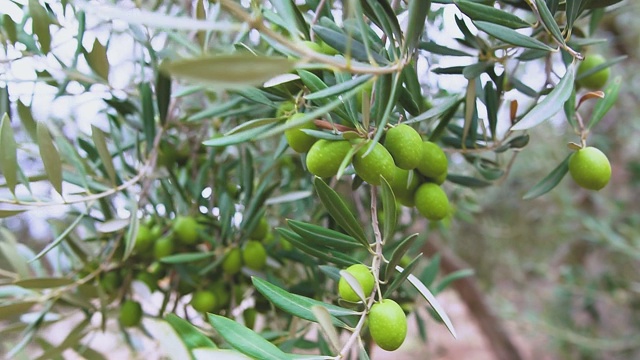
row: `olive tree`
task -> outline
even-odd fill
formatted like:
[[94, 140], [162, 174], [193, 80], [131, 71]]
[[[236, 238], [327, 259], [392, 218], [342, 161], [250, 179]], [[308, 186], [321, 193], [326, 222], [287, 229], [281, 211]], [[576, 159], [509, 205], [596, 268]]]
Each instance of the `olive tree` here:
[[[420, 250], [432, 234], [447, 230], [463, 212], [464, 190], [500, 185], [528, 143], [546, 141], [529, 135], [529, 130], [545, 121], [563, 119], [576, 136], [566, 150], [566, 158], [522, 196], [523, 202], [551, 191], [568, 172], [584, 188], [598, 190], [606, 185], [612, 173], [607, 156], [589, 145], [589, 136], [616, 101], [621, 79], [609, 79], [610, 67], [623, 58], [605, 59], [589, 48], [603, 41], [592, 37], [606, 11], [620, 5], [618, 0], [496, 0], [206, 1], [95, 4], [30, 0], [8, 2], [0, 33], [3, 50], [0, 110], [0, 166], [2, 173], [0, 264], [0, 323], [4, 350], [12, 357], [24, 352], [49, 359], [70, 350], [89, 358], [104, 358], [91, 339], [102, 332], [120, 333], [136, 352], [143, 337], [160, 343], [170, 358], [289, 359], [368, 358], [375, 345], [392, 352], [404, 343], [409, 321], [415, 321], [422, 340], [426, 341], [426, 320], [430, 316], [456, 336], [455, 326], [435, 296], [453, 282], [473, 274], [468, 268], [438, 277], [440, 256], [425, 258]], [[48, 226], [47, 244], [35, 242], [27, 226], [44, 217]], [[52, 328], [66, 322], [66, 332], [56, 344], [47, 337]], [[73, 109], [82, 98], [94, 104], [91, 116]], [[55, 111], [73, 104], [64, 118]], [[513, 359], [517, 352], [497, 355]], [[36, 105], [48, 97], [45, 108]]]

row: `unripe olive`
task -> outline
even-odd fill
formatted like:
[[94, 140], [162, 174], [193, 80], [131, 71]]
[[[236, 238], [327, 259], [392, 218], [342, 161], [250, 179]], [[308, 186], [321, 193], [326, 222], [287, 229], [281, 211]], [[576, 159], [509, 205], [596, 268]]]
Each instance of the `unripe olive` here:
[[242, 266], [242, 253], [240, 249], [236, 248], [231, 248], [233, 249], [228, 250], [223, 260], [222, 265], [223, 272], [229, 275], [233, 275], [237, 273], [241, 270]]
[[368, 317], [369, 328], [371, 336], [374, 342], [381, 348], [388, 351], [393, 351], [399, 348], [405, 340], [407, 332], [407, 321], [406, 316], [402, 308], [394, 301], [390, 299], [385, 299], [378, 303], [374, 304], [371, 308]]
[[[592, 90], [598, 90], [603, 88], [606, 84], [610, 76], [610, 68], [605, 68], [592, 74], [582, 78], [577, 81], [578, 84]], [[596, 67], [606, 62], [605, 58], [599, 54], [588, 54], [578, 67], [577, 74], [579, 76]]]
[[377, 142], [370, 153], [364, 156], [370, 145], [367, 143], [357, 152], [353, 159], [353, 164], [356, 174], [362, 178], [363, 180], [372, 185], [380, 185], [382, 180], [381, 180], [380, 176], [382, 176], [389, 182], [393, 181], [396, 166], [391, 155], [386, 148]]
[[131, 300], [127, 300], [121, 304], [119, 315], [119, 320], [120, 324], [124, 327], [133, 327], [139, 325], [143, 314], [141, 304], [135, 301]]
[[217, 305], [217, 301], [216, 296], [213, 292], [205, 290], [195, 291], [191, 300], [190, 304], [196, 311], [201, 312], [211, 312], [215, 309]]
[[[295, 151], [299, 153], [307, 152], [316, 141], [317, 139], [303, 132], [302, 129], [316, 129], [318, 128], [310, 121], [284, 131], [285, 137], [290, 147]], [[287, 122], [292, 122], [299, 118], [304, 116], [304, 114], [298, 113], [292, 116]]]
[[584, 188], [592, 190], [599, 190], [605, 187], [608, 183], [611, 177], [611, 167], [608, 159], [605, 154], [598, 149], [593, 147], [585, 147], [572, 154], [569, 163], [569, 171], [572, 177], [577, 184]]
[[415, 193], [415, 206], [420, 213], [428, 219], [434, 221], [442, 220], [448, 215], [450, 210], [449, 203], [446, 193], [442, 189], [441, 187], [434, 183], [424, 183], [418, 187]]
[[[354, 264], [347, 268], [345, 271], [352, 275], [359, 283], [366, 297], [371, 294], [375, 284], [375, 279], [369, 268], [362, 264]], [[338, 284], [338, 291], [341, 298], [351, 302], [357, 302], [361, 300], [345, 279], [341, 277]]]
[[429, 141], [424, 141], [422, 144], [422, 152], [423, 154], [420, 162], [417, 167], [418, 171], [427, 178], [436, 179], [440, 178], [444, 173], [446, 175], [448, 165], [448, 161], [444, 152], [437, 144]]
[[242, 252], [242, 257], [245, 264], [248, 267], [255, 270], [260, 270], [266, 265], [267, 255], [266, 251], [264, 247], [261, 242], [253, 240], [249, 240], [244, 246]]
[[199, 236], [198, 229], [200, 225], [198, 223], [195, 218], [188, 216], [179, 216], [174, 220], [173, 227], [173, 231], [176, 238], [180, 243], [187, 245], [192, 245], [197, 243]]
[[385, 136], [384, 146], [392, 156], [397, 167], [406, 170], [411, 170], [417, 167], [420, 163], [423, 156], [422, 139], [419, 133], [409, 125], [404, 124], [400, 124], [388, 130]]
[[320, 177], [331, 177], [336, 175], [343, 160], [351, 148], [351, 144], [347, 140], [337, 141], [333, 141], [322, 139], [316, 142], [310, 149], [306, 158], [306, 164], [309, 171], [313, 174]]

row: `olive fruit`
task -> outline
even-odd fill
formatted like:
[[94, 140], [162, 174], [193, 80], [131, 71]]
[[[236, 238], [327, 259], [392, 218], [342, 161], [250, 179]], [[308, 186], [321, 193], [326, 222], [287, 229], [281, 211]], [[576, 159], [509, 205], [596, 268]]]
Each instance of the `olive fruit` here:
[[[302, 129], [318, 129], [311, 121], [294, 127], [289, 129], [284, 132], [287, 142], [291, 148], [295, 151], [299, 153], [307, 152], [316, 141], [317, 139], [303, 132]], [[304, 116], [304, 114], [298, 113], [292, 116], [287, 122], [292, 122], [299, 118]]]
[[232, 248], [226, 252], [226, 254], [222, 262], [222, 266], [223, 272], [229, 275], [233, 275], [237, 273], [241, 270], [242, 266], [242, 253], [240, 249], [236, 248]]
[[190, 304], [196, 311], [201, 312], [211, 312], [215, 309], [217, 305], [217, 301], [216, 296], [213, 292], [205, 290], [199, 290], [194, 293], [190, 302]]
[[270, 227], [267, 220], [263, 215], [259, 220], [258, 224], [255, 227], [249, 235], [249, 238], [256, 240], [262, 240], [266, 238], [268, 233], [269, 233]]
[[310, 149], [306, 158], [306, 164], [309, 171], [313, 174], [320, 177], [331, 177], [336, 175], [341, 164], [341, 163], [351, 148], [351, 144], [347, 140], [335, 141], [320, 139]]
[[246, 266], [252, 269], [256, 270], [260, 270], [266, 265], [267, 255], [266, 251], [262, 243], [254, 240], [249, 240], [244, 246], [242, 252], [242, 258]]
[[[578, 85], [583, 86], [591, 90], [598, 90], [604, 87], [608, 80], [610, 75], [610, 68], [604, 68], [577, 80]], [[578, 77], [590, 70], [606, 62], [605, 58], [599, 54], [588, 54], [578, 67], [577, 72]]]
[[148, 226], [142, 224], [138, 227], [138, 231], [135, 239], [134, 250], [138, 253], [144, 253], [150, 250], [155, 240], [154, 234]]
[[296, 106], [295, 102], [291, 101], [286, 101], [282, 103], [281, 104], [276, 111], [276, 117], [278, 118], [283, 117], [287, 117], [291, 114], [295, 112]]
[[414, 197], [415, 191], [420, 183], [420, 175], [416, 172], [412, 170], [406, 170], [396, 167], [394, 177], [390, 184], [391, 187], [395, 195], [397, 201], [401, 204], [408, 207], [412, 207], [415, 205], [415, 201]]
[[154, 258], [159, 260], [160, 259], [173, 254], [174, 250], [174, 243], [172, 238], [168, 236], [163, 236], [154, 243], [154, 247], [153, 252]]
[[114, 270], [104, 273], [100, 278], [99, 283], [102, 288], [106, 294], [110, 294], [114, 293], [119, 289], [122, 284], [122, 277], [119, 271]]
[[381, 180], [380, 176], [383, 176], [388, 182], [392, 182], [395, 174], [395, 164], [391, 155], [385, 147], [377, 142], [370, 153], [364, 156], [370, 146], [367, 142], [356, 154], [353, 159], [353, 164], [356, 174], [365, 181], [372, 185], [381, 185]]
[[593, 147], [585, 147], [572, 154], [569, 161], [569, 171], [572, 177], [577, 184], [584, 188], [592, 190], [599, 190], [605, 187], [611, 178], [611, 167], [608, 159], [605, 154], [598, 149]]
[[393, 351], [399, 348], [405, 340], [407, 332], [407, 318], [401, 306], [391, 299], [383, 299], [382, 301], [373, 305], [370, 310], [368, 315], [369, 331], [374, 342], [381, 348], [388, 351]]
[[195, 244], [198, 240], [199, 236], [198, 231], [199, 225], [195, 218], [187, 216], [179, 216], [174, 220], [173, 227], [173, 231], [176, 238], [180, 243], [187, 245], [191, 245]]
[[312, 41], [303, 41], [302, 43], [309, 49], [319, 53], [323, 53], [323, 50], [320, 44], [316, 43]]
[[397, 167], [406, 170], [410, 170], [416, 168], [419, 164], [423, 156], [422, 139], [419, 133], [409, 125], [404, 124], [400, 124], [388, 130], [385, 135], [384, 146], [392, 156]]
[[142, 308], [140, 303], [133, 300], [125, 300], [121, 305], [119, 313], [119, 320], [120, 324], [124, 327], [133, 327], [139, 325], [142, 318]]
[[424, 141], [422, 144], [422, 158], [416, 169], [423, 175], [428, 178], [437, 179], [447, 172], [448, 161], [444, 152], [437, 144], [429, 141]]
[[419, 186], [415, 193], [414, 199], [415, 201], [415, 206], [421, 214], [430, 220], [435, 221], [441, 220], [447, 216], [449, 212], [449, 202], [446, 194], [438, 184], [428, 182]]
[[[352, 275], [359, 283], [366, 297], [372, 293], [375, 283], [375, 279], [369, 268], [362, 264], [355, 264], [348, 267], [345, 271]], [[338, 284], [338, 293], [342, 299], [352, 302], [357, 302], [361, 300], [356, 293], [351, 287], [344, 277], [341, 277]]]

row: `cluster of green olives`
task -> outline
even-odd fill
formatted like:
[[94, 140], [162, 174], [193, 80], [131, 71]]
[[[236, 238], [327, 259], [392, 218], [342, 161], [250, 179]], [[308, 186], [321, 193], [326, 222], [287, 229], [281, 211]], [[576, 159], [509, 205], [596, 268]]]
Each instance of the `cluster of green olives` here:
[[[405, 312], [399, 304], [391, 299], [384, 299], [373, 304], [367, 313], [368, 326], [371, 337], [376, 344], [381, 348], [388, 351], [393, 351], [399, 348], [403, 343], [407, 334], [407, 320]], [[362, 264], [355, 264], [344, 270], [355, 278], [363, 291], [366, 299], [370, 296], [375, 286], [375, 279], [370, 269], [366, 266]], [[357, 302], [362, 300], [359, 297], [349, 284], [344, 277], [341, 277], [338, 284], [338, 294], [344, 300], [351, 302]]]
[[[371, 146], [370, 141], [360, 139], [354, 140], [337, 140], [317, 139], [302, 130], [319, 130], [313, 122], [308, 122], [285, 131], [285, 136], [290, 148], [299, 153], [306, 153], [306, 165], [309, 172], [322, 178], [336, 176], [343, 162], [352, 152], [353, 146], [357, 149], [350, 160], [356, 175], [371, 185], [380, 185], [384, 177], [393, 190], [399, 203], [408, 207], [416, 207], [419, 212], [428, 219], [435, 221], [445, 218], [450, 212], [449, 202], [446, 194], [440, 185], [445, 181], [447, 175], [448, 161], [444, 151], [435, 143], [423, 140], [419, 133], [412, 127], [406, 124], [399, 124], [389, 128], [385, 134], [384, 141]], [[290, 117], [289, 121], [294, 121], [303, 115], [298, 113]]]

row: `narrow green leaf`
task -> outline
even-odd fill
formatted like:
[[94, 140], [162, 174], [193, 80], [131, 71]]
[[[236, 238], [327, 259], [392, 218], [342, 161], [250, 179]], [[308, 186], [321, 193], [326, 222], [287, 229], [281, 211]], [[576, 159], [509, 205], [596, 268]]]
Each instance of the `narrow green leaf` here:
[[141, 116], [142, 120], [146, 146], [146, 152], [149, 153], [152, 149], [156, 133], [155, 112], [151, 87], [149, 83], [145, 82], [145, 83], [140, 84], [140, 93], [142, 112]]
[[598, 124], [608, 112], [616, 103], [618, 99], [618, 95], [621, 87], [622, 79], [619, 75], [606, 87], [604, 91], [605, 95], [603, 99], [599, 99], [596, 103], [593, 109], [591, 117], [588, 124], [587, 129], [590, 129]]
[[[383, 298], [387, 298], [397, 289], [402, 285], [411, 273], [417, 266], [422, 255], [423, 254], [419, 254], [408, 264], [406, 268], [401, 271], [399, 269], [400, 275], [395, 277], [391, 283], [387, 287], [384, 291]], [[396, 268], [400, 268], [397, 265]]]
[[349, 209], [339, 194], [332, 189], [320, 178], [316, 177], [314, 181], [314, 185], [322, 203], [336, 223], [346, 231], [350, 235], [362, 243], [364, 247], [369, 247], [369, 243], [367, 239], [364, 231], [357, 220], [354, 215]]
[[413, 244], [418, 237], [419, 234], [416, 233], [409, 236], [402, 240], [399, 244], [394, 250], [388, 264], [385, 266], [384, 279], [389, 280], [395, 269], [396, 265], [399, 265], [403, 256], [404, 256], [406, 252]]
[[214, 257], [215, 254], [212, 252], [196, 252], [192, 253], [183, 253], [171, 255], [161, 258], [159, 262], [170, 264], [185, 263], [190, 262], [194, 262]]
[[335, 350], [341, 350], [341, 345], [338, 334], [334, 327], [332, 323], [332, 318], [330, 314], [326, 308], [322, 306], [316, 305], [312, 305], [311, 309], [316, 319], [319, 324], [322, 331], [329, 340], [331, 344]]
[[53, 248], [59, 245], [75, 228], [86, 215], [86, 214], [82, 213], [55, 239], [48, 245], [37, 254], [34, 258], [29, 261], [33, 262], [39, 259], [47, 253]]
[[352, 237], [331, 229], [294, 220], [288, 219], [287, 222], [290, 228], [296, 233], [306, 240], [319, 246], [324, 246], [341, 250], [352, 250], [364, 246]]
[[436, 294], [441, 292], [453, 282], [459, 279], [471, 276], [475, 274], [474, 270], [470, 269], [462, 269], [448, 274], [439, 282], [434, 291]]
[[19, 252], [17, 246], [18, 242], [14, 234], [7, 229], [0, 227], [0, 240], [0, 252], [10, 267], [14, 272], [18, 274], [20, 278], [28, 278], [32, 275], [27, 262], [23, 256], [23, 252]]
[[207, 314], [209, 322], [219, 334], [222, 337], [235, 349], [252, 358], [264, 360], [281, 360], [292, 359], [289, 355], [285, 353], [273, 344], [262, 337], [253, 331], [233, 320], [222, 316], [211, 314]]
[[569, 154], [554, 170], [543, 179], [539, 182], [533, 187], [524, 195], [523, 199], [527, 200], [535, 198], [547, 193], [551, 190], [561, 181], [568, 171], [568, 165], [571, 154]]
[[213, 359], [220, 360], [255, 360], [239, 352], [233, 350], [223, 349], [219, 349], [208, 347], [202, 347], [198, 348], [192, 349], [192, 354], [196, 360], [209, 360]]
[[493, 139], [497, 136], [496, 130], [498, 118], [497, 119], [499, 104], [499, 95], [494, 86], [493, 82], [489, 81], [484, 87], [485, 103], [489, 125], [490, 132]]
[[382, 207], [384, 210], [383, 239], [383, 241], [387, 242], [391, 241], [395, 232], [397, 221], [397, 205], [395, 196], [389, 184], [386, 179], [382, 178], [381, 187], [380, 186], [381, 192]]
[[317, 259], [333, 263], [342, 267], [347, 267], [353, 264], [359, 263], [359, 261], [340, 251], [321, 247], [316, 247], [314, 242], [309, 242], [294, 232], [287, 229], [280, 228], [276, 228], [279, 234], [293, 245], [293, 246]]
[[65, 286], [73, 284], [75, 282], [73, 279], [61, 278], [32, 278], [28, 279], [18, 280], [12, 284], [18, 286], [28, 289], [47, 289]]
[[[456, 332], [450, 319], [444, 310], [435, 297], [421, 281], [413, 275], [409, 275], [408, 278], [409, 281], [420, 293], [429, 303], [445, 324], [447, 328], [453, 336], [454, 338], [458, 338]], [[400, 273], [403, 269], [397, 266], [396, 268]]]
[[[319, 37], [327, 44], [342, 54], [348, 59], [351, 57], [359, 61], [366, 62], [370, 61], [368, 52], [364, 44], [361, 42], [343, 33], [316, 24], [313, 28], [314, 33]], [[371, 56], [374, 61], [379, 64], [386, 64], [390, 61], [378, 53], [371, 52]]]
[[480, 30], [506, 43], [520, 47], [550, 51], [553, 51], [554, 49], [543, 43], [527, 35], [523, 35], [516, 31], [507, 27], [483, 21], [474, 21], [475, 26]]
[[278, 14], [282, 18], [282, 23], [293, 38], [308, 38], [309, 36], [308, 25], [305, 23], [304, 18], [293, 0], [275, 0], [270, 2], [275, 8]]
[[23, 314], [29, 311], [37, 302], [33, 301], [27, 301], [23, 302], [17, 302], [4, 305], [0, 305], [0, 319], [5, 320], [13, 318], [19, 317]]
[[325, 307], [331, 315], [333, 324], [340, 327], [345, 328], [347, 325], [335, 316], [347, 316], [360, 315], [357, 311], [347, 309], [333, 305], [324, 303], [320, 301], [299, 295], [290, 293], [272, 284], [265, 280], [256, 277], [252, 277], [252, 282], [257, 290], [278, 308], [290, 314], [312, 322], [317, 322], [310, 308], [315, 305]]
[[564, 110], [565, 116], [568, 122], [572, 129], [578, 129], [578, 125], [577, 120], [575, 115], [576, 111], [576, 88], [574, 87], [571, 94], [563, 106]]
[[6, 14], [3, 14], [2, 18], [2, 22], [3, 28], [4, 28], [8, 39], [11, 44], [13, 45], [17, 42], [18, 38], [17, 33], [17, 25], [13, 20], [10, 15]]
[[509, 12], [504, 11], [491, 6], [465, 0], [455, 0], [454, 2], [463, 13], [473, 20], [484, 21], [504, 26], [512, 29], [516, 29], [528, 27], [532, 25], [517, 16]]
[[407, 29], [404, 34], [404, 44], [403, 48], [405, 53], [412, 53], [418, 44], [425, 27], [426, 19], [430, 9], [431, 4], [431, 0], [422, 0], [418, 1], [410, 1], [408, 4], [408, 22]]
[[168, 113], [168, 109], [171, 101], [171, 90], [172, 83], [171, 78], [162, 72], [157, 73], [155, 88], [156, 86], [156, 101], [159, 114], [159, 118], [161, 126], [164, 126], [167, 120]]
[[138, 201], [134, 198], [129, 199], [129, 207], [128, 209], [132, 215], [130, 218], [129, 226], [124, 238], [124, 247], [125, 245], [122, 261], [126, 261], [133, 252], [135, 245], [139, 229], [140, 218], [136, 215], [138, 212]]
[[37, 125], [32, 115], [30, 107], [26, 106], [21, 100], [18, 100], [17, 105], [18, 114], [22, 123], [24, 127], [27, 131], [32, 140], [37, 142]]
[[161, 70], [179, 78], [191, 81], [208, 83], [212, 85], [227, 88], [233, 88], [262, 85], [266, 81], [273, 77], [290, 71], [294, 64], [290, 59], [264, 56], [256, 56], [245, 54], [232, 54], [230, 55], [206, 56], [179, 60], [162, 64]]
[[0, 167], [5, 178], [6, 183], [10, 191], [15, 194], [15, 189], [18, 183], [17, 176], [18, 172], [17, 155], [17, 148], [12, 127], [8, 116], [5, 112], [0, 123]]
[[105, 80], [108, 81], [110, 66], [107, 56], [107, 51], [106, 47], [99, 42], [97, 38], [94, 41], [92, 49], [90, 52], [85, 52], [85, 56], [88, 64], [93, 71], [100, 77]]
[[461, 175], [449, 174], [447, 176], [447, 180], [456, 184], [472, 188], [480, 188], [489, 186], [493, 183], [483, 180], [472, 177]]
[[567, 70], [564, 76], [552, 91], [541, 101], [533, 108], [519, 121], [511, 127], [511, 131], [522, 130], [526, 130], [536, 126], [553, 116], [563, 109], [564, 104], [569, 98], [571, 96], [574, 84], [575, 70], [572, 64]]
[[215, 137], [205, 141], [203, 143], [204, 146], [220, 147], [246, 142], [251, 140], [255, 140], [256, 137], [268, 130], [273, 128], [276, 124], [274, 122], [268, 121], [266, 125], [262, 125], [255, 127], [250, 128], [244, 131], [238, 132], [220, 137]]
[[170, 323], [164, 320], [155, 318], [148, 317], [144, 319], [143, 324], [145, 331], [149, 333], [150, 338], [155, 340], [159, 346], [158, 352], [169, 359], [178, 359], [185, 360], [191, 358], [189, 351], [177, 332]]
[[420, 275], [420, 280], [425, 286], [430, 287], [433, 282], [436, 278], [440, 268], [440, 264], [441, 258], [440, 254], [435, 254], [430, 260], [427, 266], [425, 267]]
[[349, 81], [340, 83], [316, 92], [312, 92], [304, 96], [307, 100], [316, 100], [322, 98], [326, 98], [342, 94], [366, 82], [372, 78], [372, 75], [365, 75], [361, 76], [355, 77]]
[[466, 79], [473, 79], [478, 77], [488, 69], [493, 66], [493, 62], [480, 62], [470, 65], [464, 67], [462, 73]]
[[440, 55], [451, 56], [473, 56], [473, 55], [463, 51], [451, 48], [447, 46], [439, 45], [432, 41], [422, 42], [419, 44], [419, 48], [428, 52]]
[[59, 153], [54, 144], [50, 133], [46, 125], [41, 122], [37, 122], [37, 141], [38, 143], [40, 156], [43, 162], [45, 171], [50, 182], [55, 190], [60, 194], [62, 194], [62, 184], [63, 180], [62, 175], [62, 165]]
[[116, 172], [115, 168], [113, 164], [113, 159], [107, 145], [106, 141], [106, 137], [103, 131], [96, 126], [92, 125], [92, 139], [103, 165], [105, 168], [112, 185], [116, 185]]
[[462, 100], [462, 98], [459, 94], [454, 96], [451, 96], [444, 99], [435, 106], [427, 111], [423, 113], [418, 116], [411, 118], [408, 121], [404, 122], [408, 124], [427, 120], [432, 119], [443, 115], [450, 111], [454, 107], [458, 107]]
[[583, 4], [583, 0], [574, 0], [565, 2], [565, 7], [566, 5], [565, 12], [566, 10], [567, 23], [566, 28], [570, 31], [573, 27], [574, 21], [578, 18], [582, 11]]
[[558, 25], [555, 20], [554, 16], [551, 12], [547, 4], [544, 0], [535, 0], [536, 7], [539, 13], [541, 19], [544, 26], [554, 39], [560, 44], [565, 44], [564, 38]]
[[205, 347], [215, 349], [217, 347], [214, 342], [197, 328], [189, 322], [178, 316], [172, 313], [166, 315], [164, 319], [171, 325], [183, 341], [187, 348], [191, 350], [201, 347]]
[[33, 34], [37, 35], [41, 50], [45, 55], [50, 51], [51, 43], [51, 36], [50, 29], [51, 19], [50, 19], [46, 9], [40, 4], [38, 0], [29, 0], [28, 3], [29, 10], [32, 20], [32, 30]]

